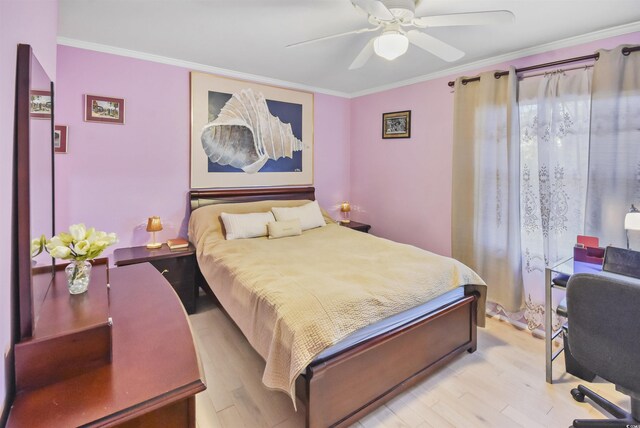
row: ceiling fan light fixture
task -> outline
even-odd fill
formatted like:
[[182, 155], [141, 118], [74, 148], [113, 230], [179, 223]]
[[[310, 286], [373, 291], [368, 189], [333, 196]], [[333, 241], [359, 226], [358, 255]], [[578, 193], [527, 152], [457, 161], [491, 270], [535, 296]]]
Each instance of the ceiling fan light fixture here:
[[394, 30], [385, 32], [374, 40], [374, 52], [379, 56], [388, 60], [393, 60], [402, 55], [407, 51], [409, 43], [408, 38], [403, 34]]

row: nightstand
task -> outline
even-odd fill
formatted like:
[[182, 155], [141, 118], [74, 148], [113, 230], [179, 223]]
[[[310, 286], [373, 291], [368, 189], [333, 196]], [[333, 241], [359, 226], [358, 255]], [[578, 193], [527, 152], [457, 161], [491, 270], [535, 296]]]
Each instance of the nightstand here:
[[170, 250], [166, 244], [162, 244], [162, 248], [154, 249], [147, 249], [146, 246], [119, 248], [114, 251], [115, 265], [119, 267], [134, 264], [148, 262], [164, 275], [178, 295], [188, 314], [194, 313], [196, 308], [196, 300], [201, 282], [203, 279], [196, 261], [195, 248], [191, 243], [188, 248], [177, 250]]
[[344, 223], [340, 222], [339, 224], [344, 227], [345, 227], [366, 233], [370, 230], [371, 226], [372, 225], [357, 222], [352, 220], [348, 223]]

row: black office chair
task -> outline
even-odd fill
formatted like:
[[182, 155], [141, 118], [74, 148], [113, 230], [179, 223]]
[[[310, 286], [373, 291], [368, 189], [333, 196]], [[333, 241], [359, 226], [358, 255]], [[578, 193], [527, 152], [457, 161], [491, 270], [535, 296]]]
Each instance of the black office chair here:
[[640, 279], [607, 272], [600, 274], [574, 274], [567, 283], [567, 306], [570, 329], [568, 339], [570, 352], [580, 364], [604, 379], [615, 384], [618, 391], [630, 396], [631, 402], [631, 414], [581, 385], [571, 391], [573, 398], [581, 403], [587, 397], [617, 419], [599, 420], [574, 420], [573, 427], [592, 427], [633, 426], [640, 425]]

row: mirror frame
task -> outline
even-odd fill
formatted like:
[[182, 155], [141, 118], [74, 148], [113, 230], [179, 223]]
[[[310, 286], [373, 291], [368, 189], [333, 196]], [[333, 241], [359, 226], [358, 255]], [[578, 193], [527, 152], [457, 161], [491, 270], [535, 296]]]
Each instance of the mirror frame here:
[[[33, 51], [30, 45], [19, 44], [17, 51], [16, 84], [15, 114], [14, 121], [14, 139], [13, 210], [14, 214], [13, 229], [17, 235], [14, 240], [14, 268], [17, 273], [14, 294], [17, 298], [14, 307], [15, 317], [18, 321], [16, 327], [16, 337], [18, 341], [32, 337], [35, 324], [33, 290], [31, 246], [30, 185], [30, 92]], [[52, 111], [51, 116], [51, 150], [52, 222], [52, 234], [55, 228], [55, 186], [53, 138], [54, 128], [54, 118], [55, 106], [53, 81], [51, 84]], [[55, 261], [52, 260], [51, 271], [51, 281], [55, 272]]]

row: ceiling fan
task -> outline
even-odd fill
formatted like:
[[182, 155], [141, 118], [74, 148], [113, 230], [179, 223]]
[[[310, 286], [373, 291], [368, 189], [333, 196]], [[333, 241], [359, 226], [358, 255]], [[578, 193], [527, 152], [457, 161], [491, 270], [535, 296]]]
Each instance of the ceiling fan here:
[[[382, 33], [370, 39], [349, 67], [350, 70], [362, 67], [374, 53], [388, 60], [392, 60], [404, 54], [410, 43], [449, 62], [456, 61], [464, 56], [464, 52], [442, 41], [419, 30], [432, 27], [485, 25], [511, 23], [516, 18], [511, 11], [503, 10], [450, 14], [433, 16], [415, 17], [415, 5], [421, 0], [350, 0], [353, 5], [368, 14], [368, 21], [373, 27], [353, 30], [312, 39], [288, 45], [287, 48], [301, 46], [353, 34], [382, 31]], [[409, 26], [419, 28], [406, 30]]]

